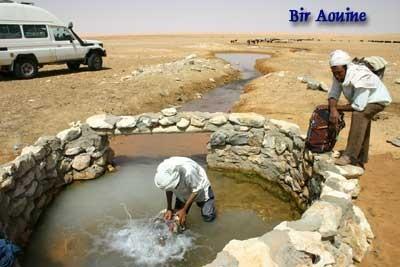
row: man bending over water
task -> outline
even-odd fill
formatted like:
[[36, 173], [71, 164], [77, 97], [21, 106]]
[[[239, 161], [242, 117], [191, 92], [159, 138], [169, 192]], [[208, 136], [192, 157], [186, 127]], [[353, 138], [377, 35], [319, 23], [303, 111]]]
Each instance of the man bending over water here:
[[171, 220], [173, 215], [172, 204], [173, 195], [175, 195], [175, 205], [176, 215], [178, 215], [180, 224], [183, 226], [186, 220], [186, 216], [190, 209], [190, 208], [194, 201], [201, 209], [201, 214], [205, 222], [210, 222], [214, 220], [216, 216], [215, 201], [213, 192], [205, 170], [198, 164], [189, 158], [183, 157], [172, 157], [165, 160], [157, 167], [157, 171], [154, 180], [157, 187], [166, 192], [167, 204], [167, 211], [164, 216], [164, 219]]

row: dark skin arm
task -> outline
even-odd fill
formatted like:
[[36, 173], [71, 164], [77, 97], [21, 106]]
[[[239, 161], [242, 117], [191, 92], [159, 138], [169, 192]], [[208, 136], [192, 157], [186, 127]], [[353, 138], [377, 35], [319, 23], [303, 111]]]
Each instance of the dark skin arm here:
[[335, 125], [338, 123], [339, 115], [339, 111], [348, 112], [354, 111], [351, 105], [352, 104], [342, 105], [337, 105], [337, 100], [333, 98], [330, 98], [328, 101], [329, 104], [327, 105], [320, 105], [319, 108], [329, 109], [330, 111], [330, 122]]
[[171, 220], [172, 218], [172, 202], [173, 192], [171, 191], [166, 191], [167, 205], [167, 211], [164, 215], [164, 219], [167, 220]]
[[193, 192], [190, 196], [188, 200], [186, 202], [183, 208], [176, 212], [179, 218], [179, 222], [182, 226], [183, 225], [185, 224], [187, 211], [190, 207], [194, 201], [197, 195], [197, 193]]

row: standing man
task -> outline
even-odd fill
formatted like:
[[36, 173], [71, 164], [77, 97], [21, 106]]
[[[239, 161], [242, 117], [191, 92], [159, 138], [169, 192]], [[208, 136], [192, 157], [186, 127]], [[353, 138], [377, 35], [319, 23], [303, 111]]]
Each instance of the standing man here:
[[175, 194], [175, 206], [176, 214], [178, 215], [180, 224], [183, 226], [186, 220], [186, 216], [189, 211], [192, 204], [194, 201], [201, 209], [201, 214], [205, 222], [210, 222], [214, 220], [216, 216], [215, 202], [213, 192], [205, 170], [198, 164], [189, 158], [183, 157], [172, 157], [165, 160], [157, 167], [157, 171], [154, 180], [157, 187], [166, 192], [167, 204], [167, 211], [164, 216], [165, 220], [170, 220], [173, 214], [172, 205], [172, 198]]
[[[391, 103], [392, 100], [387, 89], [380, 79], [365, 66], [351, 63], [351, 59], [348, 53], [341, 50], [331, 52], [329, 61], [333, 77], [332, 87], [329, 93], [328, 100], [330, 112], [330, 122], [334, 125], [338, 123], [339, 114], [338, 111], [352, 111], [352, 116], [351, 125], [346, 148], [340, 158], [335, 161], [336, 165], [345, 165], [350, 164], [357, 165], [364, 168], [364, 164], [368, 161], [369, 141], [370, 137], [371, 121], [373, 117]], [[348, 105], [336, 105], [342, 92], [348, 101]]]

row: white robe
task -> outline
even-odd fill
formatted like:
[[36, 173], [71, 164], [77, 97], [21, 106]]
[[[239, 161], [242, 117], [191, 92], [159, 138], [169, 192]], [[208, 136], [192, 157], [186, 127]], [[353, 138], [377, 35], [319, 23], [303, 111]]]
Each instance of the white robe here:
[[392, 100], [387, 88], [380, 79], [365, 66], [350, 63], [347, 68], [346, 76], [343, 83], [338, 82], [334, 76], [333, 79], [332, 86], [327, 98], [333, 98], [338, 100], [342, 92], [351, 105], [354, 110], [363, 111], [368, 103], [378, 103], [386, 106], [390, 104]]
[[[197, 193], [196, 202], [200, 202], [207, 201], [209, 198], [208, 190], [210, 185], [206, 172], [199, 164], [189, 158], [183, 157], [172, 157], [165, 160], [158, 166], [156, 176], [156, 185], [161, 189], [167, 191], [172, 191], [179, 200], [186, 202], [192, 193]], [[168, 179], [173, 179], [174, 181], [163, 183], [163, 179], [170, 180]], [[164, 184], [167, 186], [159, 186]]]

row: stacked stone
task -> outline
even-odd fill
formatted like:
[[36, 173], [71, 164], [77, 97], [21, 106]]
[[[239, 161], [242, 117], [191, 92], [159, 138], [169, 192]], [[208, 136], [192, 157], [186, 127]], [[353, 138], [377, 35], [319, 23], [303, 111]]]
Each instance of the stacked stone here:
[[341, 167], [335, 165], [331, 154], [314, 155], [310, 153], [305, 161], [313, 161], [314, 176], [321, 175], [321, 192], [316, 201], [305, 211], [300, 219], [296, 221], [283, 221], [271, 231], [260, 237], [242, 241], [233, 240], [227, 244], [214, 261], [206, 266], [242, 266], [242, 264], [250, 266], [352, 266], [356, 263], [360, 262], [367, 252], [374, 237], [372, 230], [362, 210], [354, 205], [352, 200], [358, 196], [360, 190], [357, 178], [363, 174], [363, 169], [351, 166]]
[[41, 213], [63, 186], [73, 180], [95, 178], [104, 173], [105, 167], [111, 155], [106, 137], [99, 136], [86, 125], [72, 127], [63, 131], [54, 136], [42, 137], [33, 145], [24, 148], [21, 154], [15, 160], [0, 167], [0, 231], [4, 232], [8, 238], [20, 245], [26, 244], [31, 232]]
[[351, 266], [355, 262], [360, 262], [367, 251], [374, 236], [362, 211], [352, 203], [352, 199], [358, 196], [360, 190], [357, 178], [363, 174], [363, 169], [355, 167], [335, 167], [331, 154], [317, 155], [305, 150], [305, 146], [297, 125], [281, 121], [273, 120], [254, 113], [217, 113], [179, 112], [173, 107], [157, 113], [147, 113], [136, 116], [97, 115], [89, 118], [87, 124], [77, 125], [60, 133], [55, 137], [42, 137], [32, 146], [26, 147], [18, 158], [0, 168], [0, 229], [6, 233], [10, 239], [20, 244], [24, 244], [42, 211], [50, 202], [62, 186], [76, 180], [97, 178], [103, 174], [113, 155], [108, 143], [108, 135], [148, 133], [213, 132], [209, 143], [207, 161], [210, 167], [254, 172], [264, 179], [277, 183], [296, 200], [301, 208], [309, 207], [298, 221], [282, 222], [271, 231], [260, 237], [242, 241], [232, 240], [209, 266]]
[[89, 118], [86, 121], [89, 126], [98, 133], [104, 135], [126, 135], [146, 133], [171, 133], [194, 132], [213, 132], [220, 128], [227, 129], [233, 129], [232, 125], [228, 123], [228, 115], [224, 113], [192, 112], [179, 112], [174, 108], [167, 108], [158, 113], [145, 113], [134, 116], [117, 116], [106, 114], [96, 115]]
[[[87, 119], [87, 124], [99, 134], [108, 135], [126, 135], [144, 133], [169, 133], [192, 132], [213, 132], [209, 145], [209, 152], [207, 158], [208, 165], [212, 168], [220, 168], [255, 172], [265, 179], [280, 184], [283, 189], [291, 195], [301, 209], [305, 209], [312, 196], [319, 196], [319, 183], [310, 178], [313, 174], [313, 164], [303, 165], [304, 141], [300, 135], [299, 127], [291, 123], [275, 120], [268, 120], [263, 116], [253, 113], [231, 113], [179, 112], [174, 108], [167, 108], [158, 113], [146, 113], [135, 116], [96, 115]], [[309, 183], [317, 184], [311, 187]]]
[[212, 134], [209, 145], [209, 152], [207, 158], [208, 165], [213, 168], [240, 170], [255, 173], [267, 180], [279, 184], [285, 191], [291, 195], [301, 209], [305, 209], [309, 201], [309, 196], [308, 177], [305, 173], [303, 164], [304, 141], [300, 135], [298, 126], [294, 124], [276, 120], [267, 120], [262, 116], [250, 113], [238, 114], [228, 114], [226, 122], [230, 125], [229, 129], [219, 129]]

